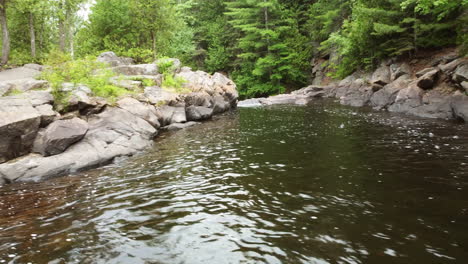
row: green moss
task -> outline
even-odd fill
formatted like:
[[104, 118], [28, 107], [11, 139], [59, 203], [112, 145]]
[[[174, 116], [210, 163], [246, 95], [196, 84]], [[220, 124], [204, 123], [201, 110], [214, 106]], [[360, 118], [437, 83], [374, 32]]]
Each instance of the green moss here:
[[3, 95], [6, 96], [12, 96], [19, 95], [23, 93], [24, 92], [18, 89], [14, 88], [12, 89], [5, 94]]

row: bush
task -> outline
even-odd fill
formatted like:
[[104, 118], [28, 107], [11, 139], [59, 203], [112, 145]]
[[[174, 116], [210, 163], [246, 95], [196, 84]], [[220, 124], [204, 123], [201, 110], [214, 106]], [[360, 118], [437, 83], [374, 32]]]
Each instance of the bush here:
[[74, 85], [81, 84], [88, 86], [95, 96], [103, 97], [113, 101], [118, 97], [130, 92], [125, 89], [111, 84], [110, 85], [109, 79], [117, 75], [111, 70], [106, 68], [105, 64], [97, 62], [95, 57], [87, 57], [83, 59], [75, 60], [69, 60], [69, 56], [56, 52], [55, 52], [50, 54], [45, 64], [49, 66], [41, 75], [41, 79], [48, 80], [52, 88], [52, 93], [57, 103], [66, 105], [67, 103], [68, 93], [62, 90], [62, 85], [66, 82], [73, 83]]

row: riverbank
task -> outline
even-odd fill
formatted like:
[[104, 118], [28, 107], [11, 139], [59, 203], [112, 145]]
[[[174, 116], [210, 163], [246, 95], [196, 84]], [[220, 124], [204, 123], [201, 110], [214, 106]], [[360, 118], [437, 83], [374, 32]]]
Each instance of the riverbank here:
[[357, 72], [338, 82], [330, 82], [318, 66], [314, 67], [316, 74], [311, 86], [306, 87], [288, 94], [273, 96], [266, 98], [252, 99], [239, 102], [239, 107], [279, 104], [308, 104], [317, 98], [324, 97], [337, 98], [341, 104], [358, 107], [369, 106], [377, 110], [386, 110], [392, 112], [408, 114], [421, 117], [448, 119], [459, 119], [468, 122], [468, 58], [460, 56], [457, 51], [453, 51], [442, 54], [435, 53], [430, 56], [412, 60], [404, 59], [400, 60], [394, 59], [383, 62], [373, 73]]
[[[161, 88], [162, 74], [158, 72], [157, 64], [134, 65], [130, 58], [120, 58], [109, 52], [101, 55], [98, 60], [109, 65], [113, 71], [120, 74], [119, 78], [111, 81], [131, 92], [113, 102], [97, 96], [85, 85], [66, 83], [62, 84], [62, 90], [69, 94], [66, 107], [61, 107], [46, 81], [34, 79], [44, 69], [39, 65], [27, 65], [15, 72], [29, 72], [20, 79], [10, 78], [1, 82], [0, 109], [0, 184], [18, 181], [36, 181], [59, 175], [67, 174], [106, 164], [118, 157], [133, 155], [151, 146], [159, 131], [164, 130], [177, 130], [190, 126], [236, 107], [238, 95], [235, 84], [222, 74], [216, 73], [212, 75], [181, 66], [179, 60], [173, 60], [173, 75], [184, 80], [183, 91], [177, 92]], [[150, 79], [153, 86], [145, 86], [145, 79]]]

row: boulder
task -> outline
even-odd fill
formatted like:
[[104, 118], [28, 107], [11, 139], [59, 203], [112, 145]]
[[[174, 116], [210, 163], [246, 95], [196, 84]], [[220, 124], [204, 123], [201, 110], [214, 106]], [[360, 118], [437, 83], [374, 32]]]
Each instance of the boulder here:
[[312, 85], [308, 86], [292, 92], [291, 94], [313, 98], [317, 98], [322, 97], [325, 95], [324, 87], [315, 85]]
[[464, 122], [468, 122], [468, 96], [458, 91], [452, 96], [451, 105], [451, 109], [452, 107], [454, 117], [466, 121]]
[[[371, 85], [362, 79], [356, 79], [351, 85], [340, 97], [340, 104], [348, 105], [356, 107], [360, 107], [364, 106], [368, 104], [373, 93], [373, 89]], [[378, 82], [374, 84], [381, 84]]]
[[157, 75], [158, 73], [158, 68], [156, 64], [140, 64], [136, 65], [125, 65], [114, 67], [112, 69], [115, 73], [120, 74], [131, 76], [144, 75]]
[[108, 108], [103, 113], [88, 117], [89, 129], [84, 138], [80, 141], [72, 145], [64, 152], [55, 156], [43, 157], [36, 154], [32, 154], [8, 163], [0, 164], [0, 178], [6, 179], [6, 181], [37, 181], [49, 177], [65, 174], [73, 173], [78, 171], [95, 167], [109, 163], [116, 157], [128, 156], [133, 155], [149, 147], [153, 144], [152, 138], [158, 133], [149, 123], [136, 116], [122, 109], [116, 108]]
[[186, 105], [189, 106], [195, 106], [212, 107], [213, 103], [212, 98], [208, 93], [204, 92], [191, 92], [191, 93], [183, 95], [184, 100]]
[[143, 87], [143, 85], [141, 81], [130, 80], [126, 79], [119, 79], [118, 77], [116, 78], [111, 78], [109, 82], [115, 86], [123, 88], [131, 91], [136, 90], [142, 87]]
[[45, 104], [53, 104], [54, 102], [54, 98], [50, 91], [31, 91], [17, 96], [20, 97], [29, 99], [31, 103], [33, 106], [37, 106]]
[[462, 64], [458, 66], [452, 76], [453, 81], [460, 84], [463, 82], [467, 82], [468, 80], [468, 63], [464, 64]]
[[44, 70], [44, 66], [42, 65], [37, 64], [33, 63], [29, 63], [31, 64], [26, 64], [22, 67], [26, 68], [41, 72], [42, 71]]
[[152, 104], [157, 106], [167, 104], [173, 104], [178, 101], [179, 95], [175, 93], [166, 90], [160, 87], [156, 86], [152, 86], [150, 87], [146, 87], [144, 90], [144, 95], [148, 102]]
[[423, 90], [418, 87], [415, 82], [411, 82], [409, 86], [399, 91], [395, 99], [395, 101], [392, 105], [387, 108], [391, 112], [409, 113], [413, 112], [413, 109], [418, 107], [422, 105]]
[[391, 78], [390, 76], [391, 81], [393, 81], [404, 75], [411, 75], [411, 68], [409, 64], [407, 63], [402, 63], [400, 64], [394, 64], [390, 65]]
[[133, 98], [126, 98], [119, 100], [117, 103], [118, 107], [127, 111], [137, 116], [146, 121], [150, 124], [157, 129], [161, 126], [160, 125], [155, 107], [151, 105], [145, 104]]
[[24, 92], [31, 90], [45, 89], [49, 88], [49, 84], [47, 81], [43, 80], [37, 80], [33, 78], [25, 78], [23, 79], [17, 79], [9, 81], [8, 81], [13, 87], [13, 89], [15, 89], [19, 91]]
[[426, 74], [426, 73], [431, 72], [437, 70], [437, 68], [433, 67], [429, 67], [431, 68], [426, 68], [419, 71], [415, 74], [417, 78], [419, 78]]
[[465, 81], [460, 84], [462, 88], [465, 93], [468, 93], [468, 82], [466, 81]]
[[425, 72], [422, 76], [421, 75], [417, 81], [417, 86], [421, 88], [422, 89], [427, 90], [433, 88], [433, 87], [437, 80], [439, 72], [439, 69], [433, 69], [433, 70]]
[[389, 83], [390, 83], [391, 80], [389, 79], [391, 78], [390, 69], [388, 66], [384, 65], [382, 65], [374, 72], [371, 78], [371, 83], [373, 84], [377, 84], [383, 86]]
[[176, 76], [185, 80], [184, 87], [185, 88], [191, 91], [196, 92], [206, 92], [211, 95], [214, 95], [215, 91], [215, 84], [213, 80], [209, 74], [205, 72], [201, 71], [195, 71], [197, 72], [189, 71], [181, 71], [180, 73], [176, 74]]
[[230, 109], [231, 104], [227, 101], [226, 101], [224, 97], [220, 95], [215, 95], [213, 98], [213, 114], [216, 114], [225, 112]]
[[180, 106], [181, 107], [169, 106], [162, 106], [157, 109], [157, 115], [161, 126], [166, 126], [173, 123], [183, 123], [187, 121], [186, 117], [185, 108], [186, 107]]
[[39, 152], [44, 156], [50, 156], [59, 154], [63, 152], [71, 145], [81, 140], [85, 135], [88, 130], [88, 123], [82, 119], [76, 118], [66, 120], [58, 120], [49, 125], [44, 131], [39, 134], [39, 139], [36, 139], [35, 146], [35, 151]]
[[185, 108], [186, 113], [187, 121], [192, 121], [205, 120], [211, 118], [213, 114], [213, 109], [211, 108], [200, 106], [190, 106]]
[[130, 65], [134, 63], [133, 59], [129, 58], [122, 57], [118, 57], [114, 52], [105, 52], [101, 54], [100, 54], [97, 59], [98, 62], [106, 63], [112, 67], [120, 66], [125, 65]]
[[457, 59], [445, 64], [441, 65], [438, 66], [439, 69], [446, 74], [450, 74], [460, 65], [467, 62], [467, 60], [462, 58], [458, 59]]
[[10, 82], [1, 81], [0, 84], [0, 97], [5, 95], [9, 93], [14, 87], [13, 84], [9, 83]]
[[270, 105], [289, 104], [295, 104], [295, 103], [298, 98], [296, 95], [290, 94], [279, 94], [281, 95], [271, 96], [267, 98], [260, 98], [258, 99], [261, 104], [266, 105]]
[[41, 117], [41, 120], [40, 127], [45, 127], [52, 123], [58, 117], [58, 113], [57, 113], [53, 110], [53, 106], [49, 104], [43, 104], [35, 107], [36, 111], [37, 110]]
[[189, 121], [191, 122], [181, 123], [175, 123], [162, 128], [165, 131], [175, 131], [183, 129], [194, 126], [195, 125], [200, 124], [199, 122]]
[[0, 163], [7, 161], [26, 154], [30, 152], [41, 122], [41, 116], [35, 108], [31, 104], [29, 100], [6, 97], [1, 97], [0, 102]]
[[387, 107], [395, 101], [397, 93], [401, 90], [407, 87], [409, 82], [409, 78], [408, 75], [402, 75], [396, 80], [385, 86], [381, 89], [372, 94], [370, 100], [370, 104], [373, 108], [378, 109], [382, 109]]
[[258, 98], [251, 98], [253, 99], [248, 99], [241, 101], [238, 102], [237, 106], [240, 107], [256, 107], [261, 106], [263, 105]]

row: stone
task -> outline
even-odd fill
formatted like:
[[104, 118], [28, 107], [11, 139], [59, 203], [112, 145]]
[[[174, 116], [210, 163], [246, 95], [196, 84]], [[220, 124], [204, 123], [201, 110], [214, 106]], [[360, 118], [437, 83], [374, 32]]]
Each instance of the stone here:
[[191, 93], [183, 95], [185, 104], [188, 106], [195, 106], [212, 107], [213, 105], [213, 100], [211, 96], [208, 93], [204, 92], [191, 92]]
[[131, 91], [136, 90], [142, 87], [143, 87], [143, 85], [141, 81], [130, 80], [126, 79], [120, 79], [117, 77], [115, 77], [110, 79], [110, 83], [118, 87], [120, 87]]
[[453, 116], [458, 119], [468, 122], [468, 96], [458, 91], [452, 97], [451, 103], [451, 107], [453, 111]]
[[64, 152], [58, 155], [45, 157], [35, 154], [31, 154], [9, 163], [0, 164], [0, 177], [9, 182], [18, 181], [37, 181], [42, 179], [65, 174], [74, 173], [83, 170], [107, 164], [117, 157], [130, 156], [135, 154], [153, 145], [152, 140], [157, 133], [156, 129], [147, 122], [136, 116], [120, 108], [109, 108], [97, 115], [90, 116], [88, 119], [89, 129], [84, 138], [80, 141], [72, 145]]
[[397, 93], [401, 90], [407, 87], [409, 82], [409, 79], [408, 75], [402, 75], [396, 80], [385, 86], [381, 89], [372, 94], [370, 101], [370, 105], [374, 108], [379, 110], [387, 107], [395, 101]]
[[[340, 103], [346, 105], [357, 107], [361, 107], [368, 104], [373, 93], [373, 90], [371, 85], [362, 79], [356, 79], [351, 85], [344, 93], [340, 98]], [[373, 82], [376, 84], [380, 84], [382, 82]]]
[[261, 106], [263, 105], [258, 98], [251, 98], [253, 99], [248, 99], [241, 101], [238, 102], [237, 107], [256, 107]]
[[295, 104], [296, 100], [298, 99], [297, 95], [289, 94], [279, 94], [281, 95], [271, 96], [267, 98], [259, 98], [259, 102], [264, 105], [271, 105], [290, 104]]
[[192, 121], [205, 120], [211, 118], [213, 114], [213, 109], [211, 108], [200, 106], [190, 106], [185, 108], [186, 113], [187, 121]]
[[417, 78], [419, 78], [426, 74], [426, 73], [431, 72], [436, 70], [438, 68], [432, 67], [428, 68], [426, 68], [422, 70], [419, 71], [415, 74]]
[[41, 122], [41, 116], [37, 110], [32, 106], [29, 100], [5, 97], [1, 97], [0, 102], [0, 163], [2, 163], [15, 158], [26, 154], [30, 152]]
[[112, 69], [115, 73], [120, 74], [131, 76], [144, 75], [157, 75], [158, 73], [158, 68], [156, 64], [140, 64], [136, 65], [125, 65], [114, 67]]
[[460, 84], [462, 88], [465, 92], [466, 93], [468, 93], [468, 82], [466, 81], [465, 81]]
[[165, 131], [175, 131], [183, 129], [194, 126], [195, 125], [200, 124], [199, 122], [189, 121], [191, 122], [181, 123], [175, 123], [162, 128]]
[[176, 76], [185, 80], [183, 87], [193, 92], [206, 92], [211, 95], [214, 95], [215, 91], [215, 84], [211, 77], [208, 73], [200, 71], [192, 72], [194, 71], [181, 71], [180, 73], [176, 74]]
[[438, 67], [440, 70], [446, 74], [451, 74], [460, 64], [468, 62], [467, 61], [467, 59], [460, 58], [460, 59], [453, 60], [453, 61], [446, 64], [440, 65]]
[[122, 57], [118, 57], [114, 52], [104, 52], [99, 55], [97, 59], [98, 62], [106, 63], [112, 67], [120, 66], [125, 65], [130, 65], [134, 63], [133, 59], [129, 58]]
[[457, 83], [467, 82], [468, 80], [468, 63], [464, 64], [462, 64], [458, 66], [452, 76], [453, 81], [454, 81]]
[[29, 99], [31, 103], [33, 106], [37, 106], [45, 104], [53, 104], [54, 102], [54, 98], [50, 91], [30, 91], [19, 96], [22, 96]]
[[88, 130], [88, 123], [82, 119], [76, 118], [66, 120], [58, 120], [49, 125], [40, 135], [40, 140], [36, 140], [35, 150], [40, 152], [44, 156], [50, 156], [59, 154], [63, 152], [71, 145], [81, 140], [85, 135]]
[[217, 114], [225, 112], [230, 109], [231, 106], [230, 103], [225, 100], [223, 96], [219, 95], [215, 95], [213, 98], [213, 114]]
[[33, 63], [29, 63], [31, 64], [26, 64], [22, 67], [38, 71], [42, 71], [44, 70], [44, 66], [42, 65], [37, 64]]
[[133, 98], [123, 98], [117, 102], [118, 107], [127, 111], [137, 116], [146, 121], [154, 127], [154, 128], [159, 129], [160, 125], [155, 107], [151, 105], [142, 103], [139, 101]]
[[0, 97], [5, 95], [9, 93], [14, 87], [14, 85], [8, 82], [3, 81], [1, 82], [0, 83]]
[[394, 64], [390, 65], [391, 78], [390, 76], [391, 81], [393, 81], [404, 75], [411, 75], [411, 68], [409, 64], [407, 63], [402, 63], [400, 64]]
[[13, 85], [13, 89], [15, 89], [22, 92], [27, 92], [25, 91], [34, 90], [45, 89], [49, 88], [49, 84], [47, 81], [43, 80], [37, 80], [33, 78], [26, 78], [22, 79], [18, 79], [9, 81], [8, 82]]
[[57, 117], [58, 117], [58, 113], [57, 113], [53, 110], [53, 106], [49, 104], [43, 104], [35, 107], [36, 111], [37, 110], [41, 117], [41, 120], [40, 127], [45, 127], [54, 122]]
[[152, 86], [150, 87], [146, 87], [144, 90], [144, 95], [151, 104], [159, 106], [160, 105], [169, 104], [173, 104], [178, 101], [179, 95], [175, 93], [168, 91], [167, 91], [160, 87], [156, 86]]
[[432, 89], [437, 80], [439, 72], [439, 69], [433, 69], [433, 70], [425, 72], [417, 81], [417, 86], [425, 90]]
[[185, 108], [185, 107], [166, 106], [162, 106], [157, 109], [157, 115], [161, 126], [165, 126], [169, 125], [173, 123], [183, 123], [187, 121], [186, 117]]
[[371, 78], [371, 83], [374, 84], [378, 84], [383, 86], [391, 82], [390, 81], [391, 74], [390, 73], [390, 69], [388, 66], [382, 65], [374, 72]]
[[395, 99], [395, 101], [392, 105], [387, 108], [391, 112], [409, 113], [413, 112], [413, 109], [418, 107], [422, 105], [423, 90], [418, 87], [415, 82], [411, 82], [409, 86], [399, 91]]

